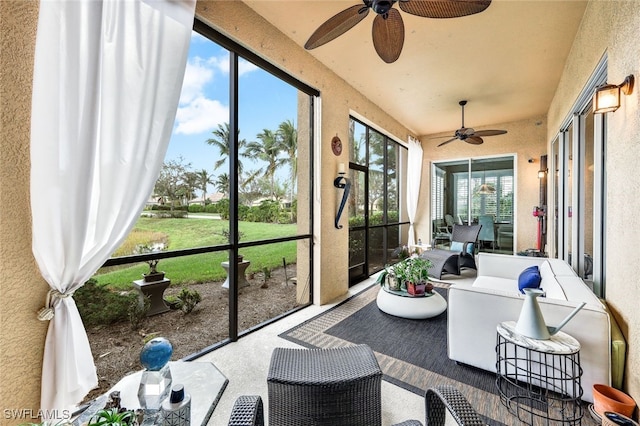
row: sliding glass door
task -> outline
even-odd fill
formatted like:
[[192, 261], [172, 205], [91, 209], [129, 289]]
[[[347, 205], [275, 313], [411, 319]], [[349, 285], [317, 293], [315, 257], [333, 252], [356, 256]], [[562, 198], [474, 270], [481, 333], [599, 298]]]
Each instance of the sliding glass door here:
[[453, 223], [466, 224], [478, 223], [483, 225], [479, 239], [480, 251], [503, 252], [513, 252], [514, 244], [514, 184], [513, 155], [504, 157], [478, 158], [434, 163], [432, 169], [432, 234], [431, 238], [437, 245], [444, 246], [449, 244]]
[[606, 237], [605, 233], [606, 213], [606, 189], [605, 185], [606, 161], [606, 116], [592, 113], [592, 94], [595, 88], [606, 81], [606, 56], [596, 69], [575, 103], [574, 109], [569, 113], [552, 145], [552, 177], [551, 188], [553, 192], [554, 210], [552, 256], [566, 260], [583, 279], [592, 286], [595, 294], [601, 297], [605, 296], [605, 275], [604, 270]]

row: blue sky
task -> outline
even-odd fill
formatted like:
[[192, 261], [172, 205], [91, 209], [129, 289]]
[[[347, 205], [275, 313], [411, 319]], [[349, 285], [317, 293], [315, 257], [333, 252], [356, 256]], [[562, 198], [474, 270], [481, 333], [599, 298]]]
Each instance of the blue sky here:
[[[229, 121], [229, 52], [199, 34], [193, 32], [187, 65], [180, 100], [170, 144], [164, 161], [176, 159], [182, 155], [186, 163], [190, 163], [194, 171], [205, 169], [215, 176], [228, 171], [226, 165], [214, 171], [213, 164], [220, 157], [217, 149], [204, 142], [213, 136], [211, 132], [219, 125]], [[280, 123], [286, 120], [291, 120], [296, 124], [297, 106], [297, 90], [247, 61], [241, 59], [239, 65], [239, 119], [240, 137], [250, 141], [257, 140], [255, 136], [266, 128], [275, 131]], [[258, 166], [245, 161], [245, 169], [252, 169]]]

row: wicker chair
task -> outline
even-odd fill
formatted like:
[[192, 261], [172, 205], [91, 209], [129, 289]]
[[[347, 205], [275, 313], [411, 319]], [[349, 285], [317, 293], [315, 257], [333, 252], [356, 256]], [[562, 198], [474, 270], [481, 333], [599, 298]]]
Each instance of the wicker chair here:
[[[427, 390], [425, 397], [426, 421], [426, 426], [445, 426], [446, 410], [448, 410], [452, 417], [459, 426], [484, 426], [485, 424], [475, 410], [466, 399], [456, 388], [449, 386], [439, 386]], [[228, 426], [264, 426], [262, 399], [258, 396], [240, 396], [236, 402]], [[421, 422], [417, 420], [408, 420], [392, 426], [422, 426]], [[314, 425], [318, 423], [309, 422], [304, 424]], [[274, 425], [279, 426], [281, 422]]]
[[443, 426], [445, 423], [446, 413], [445, 409], [448, 410], [457, 424], [467, 426], [483, 426], [486, 424], [480, 417], [476, 411], [469, 403], [465, 397], [454, 387], [443, 385], [428, 389], [425, 396], [426, 414], [426, 424], [429, 426]]
[[[280, 426], [381, 426], [381, 386], [382, 372], [371, 348], [365, 344], [345, 347], [324, 349], [307, 349], [277, 348], [273, 351], [267, 380], [268, 388], [268, 411], [269, 425]], [[234, 426], [263, 424], [262, 405], [260, 397], [241, 397], [236, 401], [229, 424]]]

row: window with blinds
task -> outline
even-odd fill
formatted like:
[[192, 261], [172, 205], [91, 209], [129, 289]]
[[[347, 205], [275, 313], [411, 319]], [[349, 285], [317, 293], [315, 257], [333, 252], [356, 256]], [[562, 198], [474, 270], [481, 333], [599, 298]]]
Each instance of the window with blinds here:
[[[474, 222], [480, 215], [491, 215], [495, 217], [497, 222], [511, 222], [513, 215], [513, 174], [512, 170], [494, 170], [485, 172], [476, 172], [472, 173], [471, 183], [469, 186], [468, 173], [458, 173], [454, 174], [456, 190], [455, 199], [455, 214], [459, 215], [464, 218], [468, 216], [468, 209], [469, 191], [471, 188], [471, 215]], [[478, 192], [482, 184], [486, 184], [495, 189], [494, 193], [488, 194], [481, 194]]]
[[436, 167], [434, 179], [432, 183], [433, 187], [432, 192], [432, 200], [431, 204], [432, 208], [432, 215], [433, 219], [438, 220], [444, 220], [444, 208], [445, 196], [444, 187], [445, 189], [444, 180], [445, 171]]

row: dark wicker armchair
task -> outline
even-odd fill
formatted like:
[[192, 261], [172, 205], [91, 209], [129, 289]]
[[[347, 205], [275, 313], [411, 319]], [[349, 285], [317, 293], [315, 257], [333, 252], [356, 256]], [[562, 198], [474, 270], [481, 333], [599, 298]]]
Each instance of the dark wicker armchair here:
[[[381, 426], [381, 386], [382, 372], [371, 348], [365, 344], [345, 347], [322, 349], [307, 349], [277, 348], [273, 351], [267, 380], [268, 384], [268, 410], [269, 424], [277, 426]], [[264, 421], [261, 398], [257, 396], [243, 396], [236, 401], [229, 424], [234, 426], [251, 425], [262, 425]]]

